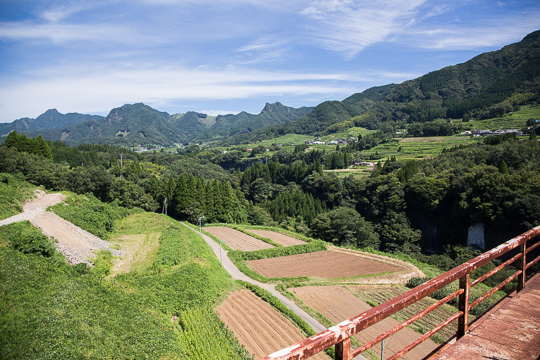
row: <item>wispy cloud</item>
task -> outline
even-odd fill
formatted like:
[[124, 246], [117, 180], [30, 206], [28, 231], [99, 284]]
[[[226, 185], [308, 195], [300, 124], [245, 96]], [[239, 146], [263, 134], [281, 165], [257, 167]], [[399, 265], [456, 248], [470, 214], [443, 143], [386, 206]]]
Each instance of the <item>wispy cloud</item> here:
[[83, 11], [90, 9], [95, 4], [88, 2], [67, 3], [63, 2], [63, 3], [55, 5], [40, 12], [39, 16], [44, 19], [50, 22], [55, 23], [68, 18], [74, 14]]
[[[50, 107], [57, 107], [60, 111], [72, 112], [102, 113], [125, 103], [144, 102], [167, 112], [173, 104], [191, 100], [228, 100], [252, 98], [258, 96], [311, 96], [324, 97], [331, 93], [343, 97], [353, 94], [359, 85], [354, 82], [355, 77], [344, 73], [309, 73], [253, 71], [242, 69], [222, 69], [204, 68], [194, 69], [167, 67], [147, 68], [137, 66], [133, 68], [108, 69], [99, 67], [89, 69], [67, 68], [44, 69], [37, 72], [42, 75], [16, 81], [9, 79], [0, 83], [0, 108], [26, 112], [18, 115], [9, 111], [3, 112], [1, 121], [12, 121], [16, 118], [26, 116], [37, 116]], [[63, 108], [57, 103], [63, 103]]]
[[475, 15], [474, 20], [462, 21], [459, 16], [453, 20], [447, 18], [447, 13], [460, 14], [460, 9], [471, 5], [466, 1], [450, 3], [436, 2], [429, 2], [425, 0], [399, 1], [334, 0], [330, 1], [314, 0], [300, 13], [311, 21], [306, 26], [311, 37], [325, 49], [343, 54], [346, 59], [352, 59], [366, 48], [378, 43], [393, 42], [412, 47], [445, 50], [470, 50], [503, 45], [516, 40], [524, 34], [538, 29], [540, 25], [540, 7], [529, 8], [527, 12], [512, 11], [506, 14], [497, 13], [493, 15], [488, 10], [480, 11], [483, 7], [490, 9], [490, 4], [478, 4], [480, 12], [466, 15]]
[[19, 117], [40, 115], [45, 109], [56, 107], [61, 111], [102, 113], [122, 104], [142, 101], [161, 110], [173, 112], [182, 104], [190, 104], [182, 110], [213, 109], [248, 109], [253, 102], [278, 101], [295, 106], [312, 105], [318, 100], [341, 99], [372, 86], [411, 79], [424, 73], [465, 59], [458, 50], [487, 51], [518, 40], [529, 32], [540, 28], [540, 5], [535, 0], [505, 1], [502, 7], [489, 0], [381, 0], [124, 0], [0, 0], [4, 6], [0, 15], [0, 121], [11, 121]]
[[60, 24], [56, 23], [44, 24], [37, 24], [29, 22], [13, 22], [7, 23], [0, 23], [0, 39], [19, 40], [25, 40], [44, 39], [52, 41], [56, 43], [62, 43], [80, 41], [110, 41], [120, 43], [129, 43], [134, 44], [140, 42], [144, 35], [134, 33], [133, 29], [123, 26], [104, 24]]
[[317, 0], [313, 2], [300, 13], [313, 21], [307, 25], [308, 32], [320, 45], [329, 50], [342, 53], [348, 58], [352, 58], [366, 47], [385, 40], [405, 26], [411, 21], [411, 17], [426, 0], [398, 1], [367, 1], [339, 0], [327, 1]]
[[479, 19], [477, 24], [466, 24], [460, 23], [430, 28], [419, 26], [406, 31], [401, 34], [403, 41], [411, 41], [414, 47], [445, 51], [462, 50], [471, 50], [502, 46], [517, 41], [526, 34], [537, 30], [540, 26], [540, 11], [532, 11], [527, 14], [522, 14], [504, 19]]
[[290, 41], [276, 36], [265, 36], [237, 49], [236, 51], [239, 57], [239, 63], [248, 64], [271, 62], [280, 62], [285, 61], [288, 57], [287, 52], [291, 50]]

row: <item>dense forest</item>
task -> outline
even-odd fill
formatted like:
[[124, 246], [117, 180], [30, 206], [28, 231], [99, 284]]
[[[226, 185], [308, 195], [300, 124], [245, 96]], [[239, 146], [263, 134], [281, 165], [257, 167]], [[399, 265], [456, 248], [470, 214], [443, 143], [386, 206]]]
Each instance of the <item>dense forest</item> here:
[[[81, 194], [89, 193], [104, 202], [114, 202], [126, 208], [138, 207], [150, 211], [166, 212], [177, 219], [208, 222], [245, 223], [280, 226], [341, 245], [360, 248], [369, 247], [387, 252], [404, 253], [444, 267], [452, 263], [453, 259], [467, 243], [468, 227], [483, 224], [486, 247], [492, 247], [540, 223], [540, 147], [533, 131], [530, 138], [519, 139], [514, 136], [493, 137], [487, 142], [448, 149], [435, 159], [399, 161], [393, 158], [379, 164], [367, 178], [339, 177], [332, 173], [323, 172], [322, 163], [330, 164], [365, 144], [365, 137], [327, 154], [315, 151], [303, 152], [301, 147], [285, 156], [283, 152], [278, 152], [267, 162], [262, 163], [253, 158], [243, 171], [233, 167], [228, 171], [217, 164], [223, 161], [221, 152], [201, 151], [182, 155], [157, 152], [141, 154], [106, 145], [82, 145], [70, 148], [61, 142], [46, 142], [15, 135], [0, 148], [0, 172], [21, 174], [31, 183], [53, 190], [68, 190]], [[44, 152], [20, 147], [18, 139], [24, 143], [45, 144], [49, 150]], [[427, 254], [438, 254], [431, 260]]]

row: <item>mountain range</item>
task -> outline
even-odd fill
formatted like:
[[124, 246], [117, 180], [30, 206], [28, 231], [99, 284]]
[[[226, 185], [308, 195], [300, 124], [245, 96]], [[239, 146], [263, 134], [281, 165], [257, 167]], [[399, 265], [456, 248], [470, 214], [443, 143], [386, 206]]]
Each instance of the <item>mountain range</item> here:
[[141, 103], [136, 104], [127, 104], [111, 110], [107, 117], [79, 114], [75, 113], [63, 115], [55, 109], [49, 110], [35, 119], [26, 118], [17, 120], [11, 123], [0, 124], [0, 136], [5, 137], [9, 132], [14, 130], [20, 133], [24, 133], [31, 137], [41, 135], [45, 138], [53, 141], [60, 140], [69, 145], [76, 145], [82, 143], [104, 143], [121, 146], [150, 145], [172, 145], [176, 143], [183, 143], [208, 140], [246, 133], [273, 125], [278, 125], [293, 121], [306, 115], [313, 109], [309, 107], [295, 108], [285, 106], [280, 103], [267, 104], [259, 115], [244, 113], [213, 116], [192, 111], [187, 113], [170, 115], [165, 112], [161, 112]]
[[481, 117], [483, 113], [493, 108], [512, 109], [512, 105], [527, 103], [537, 103], [540, 99], [540, 30], [528, 35], [520, 42], [506, 46], [499, 50], [481, 54], [464, 63], [451, 66], [399, 84], [392, 84], [371, 88], [340, 101], [326, 101], [314, 107], [291, 108], [278, 103], [267, 104], [258, 115], [246, 113], [212, 116], [196, 112], [170, 115], [140, 103], [112, 109], [107, 117], [74, 113], [64, 115], [52, 108], [35, 119], [23, 118], [7, 124], [0, 124], [0, 136], [5, 136], [12, 130], [32, 136], [42, 135], [45, 139], [65, 141], [69, 146], [84, 143], [105, 143], [124, 146], [145, 145], [166, 145], [199, 141], [220, 140], [225, 144], [240, 143], [263, 139], [289, 133], [311, 134], [317, 135], [353, 124], [375, 129], [390, 125], [404, 127], [411, 123], [433, 121], [440, 118], [453, 119]]

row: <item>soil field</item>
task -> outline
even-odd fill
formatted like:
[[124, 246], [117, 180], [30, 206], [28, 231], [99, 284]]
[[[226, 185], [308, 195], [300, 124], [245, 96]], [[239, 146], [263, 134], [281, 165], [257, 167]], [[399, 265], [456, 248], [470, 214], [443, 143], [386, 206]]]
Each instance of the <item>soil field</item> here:
[[[234, 334], [239, 343], [258, 359], [305, 339], [304, 335], [282, 315], [250, 291], [244, 289], [231, 293], [223, 303], [216, 308], [216, 312], [222, 320]], [[319, 353], [309, 359], [320, 360], [328, 360], [330, 359], [325, 353]]]
[[406, 268], [376, 260], [370, 259], [362, 255], [346, 252], [329, 250], [317, 252], [280, 257], [248, 261], [248, 265], [256, 272], [268, 278], [295, 277], [299, 277], [303, 276], [312, 278], [329, 279], [352, 277], [375, 274], [388, 273], [407, 270]]
[[399, 141], [404, 142], [424, 142], [422, 143], [429, 142], [439, 142], [443, 141], [449, 137], [444, 137], [440, 136], [442, 137], [416, 137], [404, 138]]
[[255, 238], [245, 234], [237, 230], [226, 227], [205, 227], [204, 230], [214, 235], [223, 241], [225, 241], [233, 250], [252, 251], [266, 249], [274, 247], [273, 245], [267, 243]]
[[247, 231], [259, 236], [269, 239], [283, 246], [288, 247], [286, 246], [302, 245], [307, 243], [303, 241], [290, 236], [285, 235], [277, 232], [271, 231], [259, 230], [255, 230], [247, 229]]
[[[343, 286], [311, 286], [288, 289], [292, 292], [308, 306], [316, 310], [322, 314], [335, 324], [342, 322], [367, 310], [371, 309], [371, 306], [358, 298]], [[408, 328], [405, 328], [391, 336], [385, 346], [384, 357], [386, 358], [398, 351], [412, 342], [421, 335]], [[354, 336], [361, 344], [368, 342], [377, 336], [399, 324], [395, 319], [387, 318], [362, 331]], [[401, 358], [413, 360], [422, 359], [438, 346], [432, 340], [426, 340]], [[381, 347], [380, 343], [369, 350], [380, 359]], [[368, 354], [364, 353], [365, 358], [369, 358]]]
[[[398, 286], [394, 287], [388, 286], [376, 286], [354, 285], [347, 288], [358, 296], [364, 301], [369, 300], [380, 304], [397, 296], [410, 289]], [[410, 326], [415, 330], [421, 332], [426, 332], [441, 323], [456, 312], [455, 308], [448, 306], [442, 306], [416, 321]], [[391, 317], [398, 321], [402, 322], [417, 314], [437, 301], [430, 298], [424, 298], [400, 311]], [[454, 337], [457, 327], [457, 319], [435, 334], [440, 343]], [[472, 318], [474, 316], [468, 315]]]

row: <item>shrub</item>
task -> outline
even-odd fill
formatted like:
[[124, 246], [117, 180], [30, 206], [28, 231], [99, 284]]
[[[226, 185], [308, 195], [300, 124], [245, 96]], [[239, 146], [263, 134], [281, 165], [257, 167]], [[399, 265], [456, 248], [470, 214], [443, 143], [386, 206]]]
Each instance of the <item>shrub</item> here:
[[100, 201], [91, 194], [81, 195], [75, 195], [73, 194], [68, 196], [64, 203], [57, 204], [51, 208], [57, 215], [91, 233], [94, 235], [103, 239], [107, 239], [109, 235], [114, 229], [115, 221], [119, 220], [134, 212], [134, 210], [129, 210], [120, 206], [118, 200], [107, 204]]
[[51, 241], [36, 228], [27, 221], [14, 223], [0, 227], [0, 237], [12, 248], [26, 254], [33, 254], [46, 257], [52, 257], [55, 253], [55, 248]]

